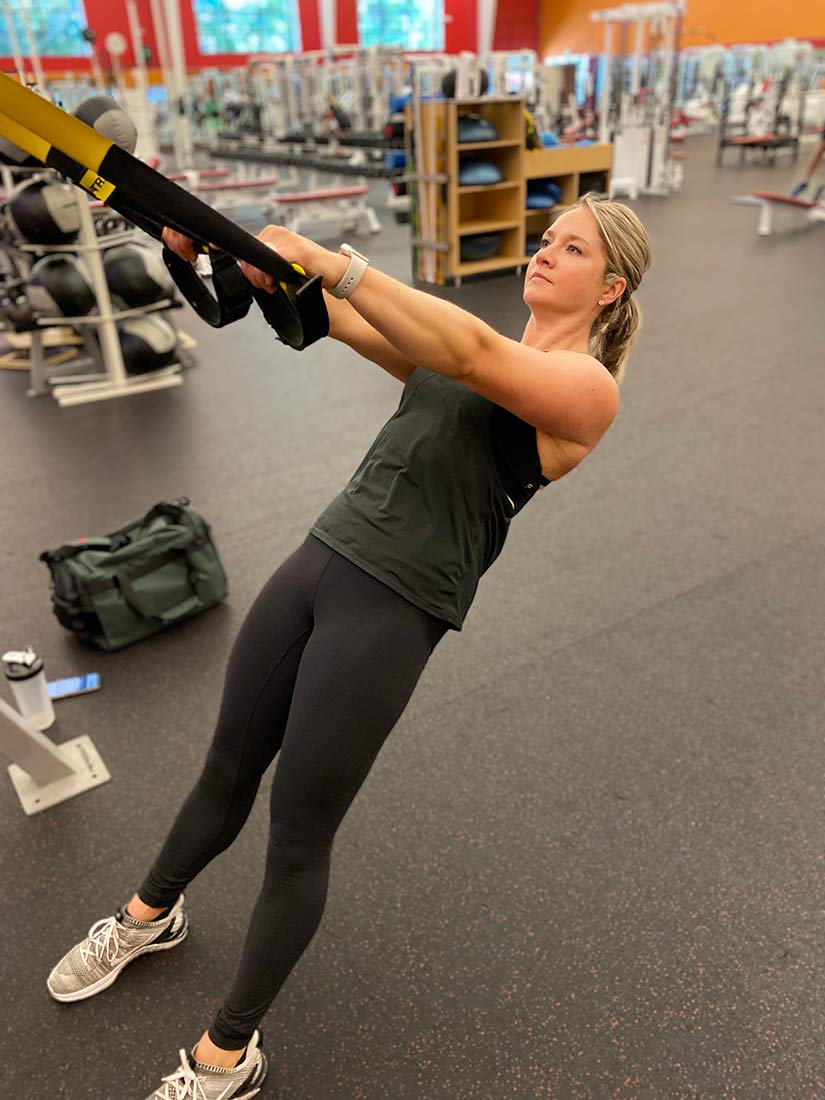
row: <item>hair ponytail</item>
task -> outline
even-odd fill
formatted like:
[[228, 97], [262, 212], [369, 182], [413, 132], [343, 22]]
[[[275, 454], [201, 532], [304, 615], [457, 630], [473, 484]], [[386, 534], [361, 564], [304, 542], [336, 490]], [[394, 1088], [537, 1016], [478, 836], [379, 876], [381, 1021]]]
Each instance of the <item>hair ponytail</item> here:
[[623, 377], [630, 350], [641, 325], [641, 312], [633, 296], [651, 262], [650, 244], [644, 227], [634, 212], [625, 205], [587, 193], [579, 199], [577, 205], [586, 207], [592, 214], [598, 226], [605, 254], [606, 266], [605, 282], [610, 283], [621, 277], [626, 280], [627, 286], [621, 297], [603, 308], [594, 322], [590, 333], [589, 350], [619, 382]]
[[597, 319], [590, 334], [590, 354], [600, 361], [620, 384], [622, 380], [631, 347], [641, 327], [641, 310], [631, 295], [626, 294], [602, 312]]

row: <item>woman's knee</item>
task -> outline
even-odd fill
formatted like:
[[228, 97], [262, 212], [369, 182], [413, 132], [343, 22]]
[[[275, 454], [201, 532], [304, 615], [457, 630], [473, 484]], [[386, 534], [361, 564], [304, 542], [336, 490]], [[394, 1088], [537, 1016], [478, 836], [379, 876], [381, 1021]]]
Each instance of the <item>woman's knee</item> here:
[[299, 869], [320, 859], [327, 857], [333, 845], [336, 825], [324, 816], [304, 814], [287, 817], [273, 817], [270, 821], [268, 855], [268, 859], [275, 861], [285, 869]]

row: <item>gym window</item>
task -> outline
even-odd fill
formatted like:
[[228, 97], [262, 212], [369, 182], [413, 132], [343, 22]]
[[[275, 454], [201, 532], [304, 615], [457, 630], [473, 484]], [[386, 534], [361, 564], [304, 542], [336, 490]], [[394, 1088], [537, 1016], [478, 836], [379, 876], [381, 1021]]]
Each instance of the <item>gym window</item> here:
[[[87, 23], [83, 0], [37, 0], [36, 4], [27, 0], [26, 11], [38, 53], [42, 56], [90, 56], [90, 46], [81, 35]], [[21, 12], [22, 4], [18, 2], [9, 5], [18, 44], [24, 58], [29, 58], [29, 49]], [[13, 54], [11, 41], [4, 18], [0, 18], [0, 56], [11, 58]]]
[[363, 46], [385, 45], [390, 46], [400, 46], [408, 50], [426, 50], [443, 51], [445, 46], [444, 31], [444, 0], [358, 0], [359, 44]]
[[300, 19], [296, 0], [192, 0], [197, 24], [199, 48], [202, 54], [276, 52], [301, 51]]

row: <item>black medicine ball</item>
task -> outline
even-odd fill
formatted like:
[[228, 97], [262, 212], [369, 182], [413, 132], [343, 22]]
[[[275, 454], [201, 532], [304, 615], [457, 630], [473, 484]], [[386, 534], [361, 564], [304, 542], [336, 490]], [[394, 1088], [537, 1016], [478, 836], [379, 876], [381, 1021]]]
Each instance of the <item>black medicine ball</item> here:
[[499, 232], [485, 234], [476, 234], [462, 237], [460, 243], [460, 258], [462, 262], [472, 262], [486, 260], [496, 255], [501, 248], [502, 236]]
[[127, 320], [118, 326], [125, 369], [129, 375], [142, 374], [157, 370], [172, 363], [175, 359], [177, 340], [175, 331], [170, 324], [161, 317], [151, 315]]
[[37, 313], [47, 316], [63, 316], [67, 317], [84, 316], [96, 308], [96, 301], [87, 269], [83, 263], [71, 255], [53, 255], [39, 260], [32, 268], [29, 286], [29, 300]]
[[[442, 82], [441, 89], [444, 96], [449, 99], [455, 98], [457, 74], [455, 69], [448, 71], [443, 77]], [[480, 69], [480, 95], [485, 96], [489, 87], [489, 78], [486, 69]]]
[[104, 260], [104, 269], [110, 292], [122, 300], [126, 307], [133, 308], [152, 304], [166, 298], [174, 298], [174, 284], [159, 252], [134, 244], [126, 244], [107, 250]]
[[80, 228], [80, 216], [73, 186], [45, 179], [39, 179], [21, 185], [13, 192], [8, 205], [8, 215], [12, 226], [27, 241], [34, 244], [59, 245], [72, 243], [78, 235]]

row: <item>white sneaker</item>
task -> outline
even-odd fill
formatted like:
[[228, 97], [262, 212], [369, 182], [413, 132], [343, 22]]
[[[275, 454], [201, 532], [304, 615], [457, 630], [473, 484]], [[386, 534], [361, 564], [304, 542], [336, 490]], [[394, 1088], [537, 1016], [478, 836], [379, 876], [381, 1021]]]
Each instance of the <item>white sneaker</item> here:
[[196, 1061], [193, 1054], [188, 1054], [184, 1049], [180, 1049], [180, 1065], [176, 1072], [163, 1078], [163, 1084], [149, 1096], [146, 1100], [246, 1100], [258, 1094], [267, 1073], [267, 1060], [260, 1048], [261, 1034], [257, 1029], [247, 1047], [245, 1055], [240, 1064], [232, 1069], [222, 1069], [202, 1065]]
[[178, 945], [188, 934], [188, 920], [184, 907], [184, 894], [180, 896], [165, 918], [150, 922], [138, 921], [119, 909], [114, 916], [97, 922], [89, 931], [87, 937], [68, 952], [51, 972], [47, 980], [48, 991], [57, 1001], [72, 1002], [90, 997], [113, 984], [124, 967], [140, 955], [169, 949]]

